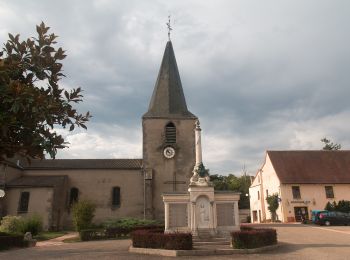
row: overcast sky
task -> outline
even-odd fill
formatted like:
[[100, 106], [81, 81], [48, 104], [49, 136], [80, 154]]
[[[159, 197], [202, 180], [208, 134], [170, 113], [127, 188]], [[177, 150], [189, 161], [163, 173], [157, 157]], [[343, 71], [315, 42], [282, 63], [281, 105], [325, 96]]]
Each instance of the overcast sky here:
[[349, 106], [350, 90], [350, 0], [328, 0], [252, 1], [248, 0], [206, 1], [140, 1], [94, 0], [56, 1], [0, 0], [0, 43], [7, 41], [8, 33], [19, 34], [25, 39], [36, 34], [35, 25], [43, 21], [59, 36], [58, 45], [67, 50], [68, 57], [64, 61], [64, 70], [67, 78], [62, 81], [62, 86], [69, 88], [81, 86], [84, 91], [84, 103], [78, 108], [83, 112], [89, 110], [94, 116], [88, 124], [88, 130], [79, 130], [65, 135], [70, 143], [70, 148], [59, 152], [57, 158], [142, 158], [142, 140], [141, 117], [147, 110], [157, 75], [167, 39], [166, 23], [168, 14], [172, 16], [173, 30], [171, 36], [189, 110], [200, 118], [202, 126], [203, 154], [204, 163], [211, 173], [226, 174], [231, 173], [240, 174], [244, 164], [250, 174], [254, 175], [263, 162], [266, 150], [322, 149], [321, 138], [327, 137], [349, 150], [350, 144], [350, 110]]

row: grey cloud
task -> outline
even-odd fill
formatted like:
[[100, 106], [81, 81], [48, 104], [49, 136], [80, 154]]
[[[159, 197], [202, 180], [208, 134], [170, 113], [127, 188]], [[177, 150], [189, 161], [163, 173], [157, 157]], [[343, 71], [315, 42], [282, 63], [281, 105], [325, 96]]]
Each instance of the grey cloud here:
[[[156, 78], [167, 38], [165, 24], [169, 11], [174, 22], [172, 39], [189, 109], [200, 118], [203, 127], [204, 157], [213, 173], [240, 173], [244, 163], [252, 175], [262, 163], [265, 149], [320, 149], [322, 145], [318, 140], [326, 135], [341, 143], [345, 149], [349, 147], [347, 117], [350, 113], [348, 98], [350, 94], [349, 82], [350, 52], [348, 46], [350, 32], [348, 11], [350, 3], [343, 1], [263, 1], [221, 1], [217, 3], [206, 1], [178, 1], [174, 2], [154, 1], [12, 1], [0, 3], [0, 9], [8, 11], [4, 14], [0, 12], [0, 23], [4, 26], [0, 31], [0, 40], [4, 43], [8, 32], [20, 32], [24, 38], [36, 33], [34, 25], [43, 20], [60, 36], [59, 43], [67, 50], [68, 56], [63, 66], [68, 77], [62, 82], [69, 87], [83, 86], [85, 101], [78, 107], [83, 111], [90, 110], [94, 116], [85, 135], [77, 135], [72, 139], [82, 141], [94, 140], [102, 145], [120, 134], [119, 143], [115, 141], [112, 150], [103, 150], [106, 157], [120, 155], [128, 139], [131, 144], [126, 155], [131, 156], [134, 148], [136, 158], [141, 148], [141, 141], [137, 149], [137, 131], [141, 137], [141, 116], [146, 111]], [[84, 157], [84, 150], [79, 147], [62, 152], [62, 157]], [[129, 137], [119, 129], [132, 129], [136, 132]], [[90, 151], [89, 156], [101, 156], [101, 152]]]

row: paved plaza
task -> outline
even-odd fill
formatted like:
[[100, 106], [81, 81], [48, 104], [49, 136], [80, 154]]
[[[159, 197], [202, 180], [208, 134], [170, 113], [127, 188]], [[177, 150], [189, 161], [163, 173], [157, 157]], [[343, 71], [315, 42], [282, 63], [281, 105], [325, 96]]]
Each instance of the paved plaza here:
[[[244, 255], [240, 255], [197, 257], [180, 257], [183, 259], [277, 259], [289, 260], [287, 259], [315, 259], [319, 260], [326, 259], [350, 259], [350, 227], [346, 226], [333, 226], [329, 227], [309, 225], [293, 224], [281, 224], [267, 225], [260, 225], [261, 226], [277, 228], [278, 238], [282, 245], [281, 247], [271, 252], [267, 252], [260, 254]], [[57, 243], [44, 245], [33, 248], [9, 250], [0, 253], [0, 259], [27, 259], [123, 259], [175, 259], [171, 257], [150, 256], [133, 254], [128, 252], [128, 248], [131, 242], [130, 240], [111, 240], [109, 241], [96, 241], [90, 242], [68, 243], [61, 244]]]

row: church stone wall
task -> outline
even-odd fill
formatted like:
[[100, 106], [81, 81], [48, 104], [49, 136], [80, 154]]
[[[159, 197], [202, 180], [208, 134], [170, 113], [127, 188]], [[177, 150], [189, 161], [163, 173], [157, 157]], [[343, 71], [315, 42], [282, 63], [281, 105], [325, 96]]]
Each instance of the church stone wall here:
[[[66, 188], [59, 191], [61, 196], [64, 197], [64, 209], [61, 215], [62, 221], [64, 227], [72, 227], [72, 215], [69, 209], [69, 193], [72, 187], [79, 188], [79, 199], [88, 199], [95, 203], [97, 207], [95, 213], [94, 222], [99, 223], [110, 218], [133, 217], [143, 218], [143, 203], [144, 199], [143, 190], [143, 176], [141, 170], [97, 170], [90, 169], [86, 170], [81, 169], [77, 170], [34, 170], [26, 171], [23, 175], [32, 176], [45, 176], [64, 175], [68, 176]], [[112, 187], [120, 187], [120, 196], [121, 202], [120, 207], [112, 207]]]
[[[145, 118], [143, 121], [143, 160], [145, 169], [152, 169], [153, 177], [153, 191], [152, 195], [153, 199], [153, 209], [154, 217], [157, 219], [164, 220], [164, 206], [162, 198], [163, 193], [176, 191], [179, 192], [187, 191], [189, 182], [195, 162], [195, 139], [194, 135], [195, 119], [165, 119]], [[176, 144], [172, 145], [176, 152], [175, 156], [170, 159], [164, 158], [163, 151], [166, 146], [165, 141], [165, 126], [170, 122], [174, 122], [176, 129]]]
[[[51, 227], [52, 223], [52, 212], [53, 192], [53, 188], [39, 188], [11, 188], [6, 190], [5, 204], [6, 206], [6, 215], [16, 215], [24, 217], [31, 216], [37, 214], [41, 216], [43, 220], [43, 229], [47, 230]], [[21, 192], [29, 192], [30, 194], [28, 208], [28, 213], [18, 213], [18, 209], [20, 197]]]

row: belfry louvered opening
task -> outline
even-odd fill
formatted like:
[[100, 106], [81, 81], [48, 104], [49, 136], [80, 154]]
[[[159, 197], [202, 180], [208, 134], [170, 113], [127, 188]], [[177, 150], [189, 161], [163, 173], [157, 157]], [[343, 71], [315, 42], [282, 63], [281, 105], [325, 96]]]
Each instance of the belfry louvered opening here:
[[167, 144], [177, 143], [176, 142], [176, 129], [175, 125], [171, 122], [167, 124], [165, 128], [165, 139], [167, 140], [165, 140]]

